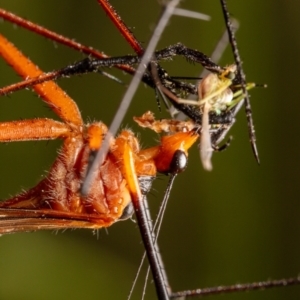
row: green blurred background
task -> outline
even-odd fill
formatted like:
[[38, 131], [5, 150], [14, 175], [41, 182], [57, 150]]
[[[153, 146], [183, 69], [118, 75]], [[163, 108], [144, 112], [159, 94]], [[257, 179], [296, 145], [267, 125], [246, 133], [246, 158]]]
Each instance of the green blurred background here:
[[[268, 84], [268, 89], [255, 89], [251, 94], [261, 165], [257, 165], [251, 152], [244, 113], [240, 113], [236, 124], [230, 134], [235, 137], [229, 150], [213, 156], [214, 171], [210, 173], [203, 171], [196, 146], [190, 153], [190, 163], [187, 171], [178, 177], [171, 196], [159, 241], [169, 279], [174, 290], [240, 283], [295, 276], [300, 273], [300, 239], [299, 126], [300, 103], [298, 94], [300, 61], [299, 17], [300, 1], [261, 1], [257, 0], [239, 1], [228, 0], [230, 11], [241, 23], [237, 38], [248, 80]], [[142, 255], [143, 249], [136, 224], [127, 220], [95, 234], [87, 230], [10, 234], [0, 238], [0, 299], [126, 299]], [[94, 0], [77, 1], [67, 0], [37, 1], [10, 0], [0, 2], [0, 6], [60, 33], [113, 55], [125, 55], [133, 52]], [[2, 144], [0, 148], [1, 165], [0, 172], [1, 183], [0, 198], [4, 199], [26, 188], [33, 186], [50, 167], [60, 146], [60, 141]], [[218, 0], [186, 0], [181, 7], [202, 12], [213, 16], [210, 22], [173, 17], [159, 44], [159, 49], [178, 42], [210, 54], [225, 28]], [[96, 74], [92, 74], [58, 81], [61, 85], [78, 104], [85, 120], [102, 120], [109, 125], [126, 88]], [[45, 71], [56, 69], [82, 58], [83, 55], [2, 21], [0, 30]], [[158, 1], [112, 0], [113, 4], [141, 42], [146, 46], [160, 11]], [[57, 118], [36, 95], [29, 91], [22, 91], [0, 99], [1, 121], [40, 117]], [[143, 146], [155, 145], [158, 136], [134, 126], [132, 117], [151, 109], [159, 117], [167, 117], [166, 111], [159, 115], [152, 90], [141, 85], [123, 124], [139, 132]], [[300, 299], [300, 287], [288, 287], [269, 291], [210, 297], [210, 299]], [[179, 58], [164, 65], [171, 75], [196, 76], [200, 68]], [[167, 178], [160, 175], [150, 196], [151, 206], [154, 215], [163, 195]], [[4, 62], [0, 61], [0, 86], [15, 82], [19, 79]], [[228, 48], [220, 64], [225, 65], [234, 61]], [[133, 299], [140, 299], [144, 275], [142, 275]], [[154, 288], [150, 283], [145, 299], [155, 299]], [[119, 71], [111, 71], [127, 83], [131, 77]]]

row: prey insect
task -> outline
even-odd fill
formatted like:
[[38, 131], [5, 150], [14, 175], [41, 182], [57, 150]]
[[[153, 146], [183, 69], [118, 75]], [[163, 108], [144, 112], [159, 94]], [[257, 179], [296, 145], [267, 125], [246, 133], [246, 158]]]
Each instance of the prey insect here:
[[[220, 115], [223, 112], [229, 111], [237, 105], [245, 96], [242, 90], [233, 84], [233, 81], [235, 77], [236, 69], [236, 65], [231, 65], [219, 74], [211, 73], [209, 74], [200, 81], [198, 87], [198, 100], [176, 99], [177, 103], [181, 103], [198, 106], [200, 111], [202, 112], [200, 155], [203, 166], [205, 170], [211, 171], [212, 169], [211, 159], [212, 153], [217, 148], [211, 142], [209, 113], [213, 111], [216, 115]], [[256, 86], [253, 82], [246, 85], [246, 90], [250, 89]], [[232, 92], [234, 88], [236, 92]]]

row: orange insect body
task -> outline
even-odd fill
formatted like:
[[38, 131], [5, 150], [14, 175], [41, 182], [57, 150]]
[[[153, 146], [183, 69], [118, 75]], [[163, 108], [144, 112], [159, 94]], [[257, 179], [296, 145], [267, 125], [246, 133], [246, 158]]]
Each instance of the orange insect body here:
[[[160, 145], [149, 149], [140, 150], [138, 141], [132, 132], [128, 130], [122, 131], [118, 137], [110, 139], [109, 151], [100, 167], [87, 195], [83, 197], [80, 193], [81, 182], [86, 173], [89, 159], [91, 154], [99, 149], [108, 131], [106, 126], [101, 122], [84, 125], [79, 110], [75, 102], [53, 82], [49, 81], [34, 86], [33, 88], [64, 122], [60, 122], [49, 119], [40, 119], [6, 122], [0, 123], [0, 142], [64, 138], [63, 146], [47, 177], [40, 182], [37, 186], [10, 199], [0, 203], [0, 233], [5, 233], [43, 229], [76, 228], [98, 228], [110, 226], [121, 218], [125, 209], [130, 204], [132, 200], [141, 195], [140, 188], [137, 180], [137, 176], [155, 176], [157, 172], [168, 173], [175, 151], [180, 150], [187, 154], [187, 151], [199, 136], [192, 131], [179, 132], [169, 136], [162, 137]], [[24, 78], [31, 78], [44, 74], [34, 64], [9, 42], [5, 38], [0, 36], [0, 55]], [[169, 121], [161, 121], [161, 126]], [[156, 123], [156, 128], [160, 125]]]
[[[81, 179], [85, 174], [90, 151], [89, 142], [88, 137], [83, 134], [75, 136], [73, 132], [65, 140], [63, 148], [51, 169], [48, 176], [43, 180], [34, 188], [6, 201], [0, 205], [2, 207], [33, 209], [49, 209], [64, 212], [70, 212], [76, 214], [90, 214], [98, 216], [95, 226], [100, 227], [110, 225], [121, 216], [123, 210], [130, 202], [130, 195], [124, 179], [112, 151], [108, 154], [105, 161], [98, 171], [96, 179], [98, 184], [92, 185], [90, 192], [85, 198], [81, 197], [79, 192], [81, 183]], [[92, 124], [91, 127], [97, 126], [105, 135], [106, 129], [105, 124], [99, 123], [97, 124]]]

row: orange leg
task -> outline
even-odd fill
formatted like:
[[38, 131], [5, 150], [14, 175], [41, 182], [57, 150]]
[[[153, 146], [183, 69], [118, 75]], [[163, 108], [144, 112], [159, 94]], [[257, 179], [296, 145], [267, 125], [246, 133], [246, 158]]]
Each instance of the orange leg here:
[[[77, 126], [84, 125], [79, 111], [77, 106], [73, 100], [61, 89], [52, 81], [48, 81], [41, 84], [35, 85], [33, 88], [62, 120], [68, 123], [71, 123]], [[11, 43], [7, 39], [0, 35], [0, 54], [15, 70], [15, 71], [25, 79], [29, 77], [37, 77], [44, 74], [39, 68], [26, 57]]]
[[63, 123], [49, 119], [35, 119], [31, 120], [25, 120], [6, 122], [0, 122], [0, 142], [26, 141], [35, 140], [47, 140], [59, 138], [68, 136], [71, 130], [69, 126]]
[[122, 20], [121, 18], [110, 3], [106, 0], [97, 0], [109, 17], [115, 25], [116, 27], [138, 55], [142, 55], [144, 52], [144, 50], [140, 43], [134, 36], [127, 26]]

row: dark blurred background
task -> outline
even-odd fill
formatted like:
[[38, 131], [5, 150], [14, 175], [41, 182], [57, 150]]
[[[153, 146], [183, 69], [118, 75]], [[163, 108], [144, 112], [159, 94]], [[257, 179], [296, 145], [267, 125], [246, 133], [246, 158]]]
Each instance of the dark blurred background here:
[[[174, 290], [249, 282], [296, 276], [300, 273], [300, 239], [299, 126], [300, 103], [298, 93], [300, 60], [299, 17], [300, 1], [238, 1], [228, 0], [229, 11], [241, 24], [237, 38], [248, 81], [268, 84], [268, 88], [250, 91], [261, 164], [257, 165], [251, 152], [244, 112], [240, 112], [236, 124], [230, 133], [234, 138], [231, 147], [225, 152], [215, 154], [213, 158], [214, 170], [210, 173], [203, 171], [196, 146], [191, 150], [188, 170], [178, 177], [171, 195], [159, 241], [169, 279]], [[143, 248], [136, 224], [130, 220], [99, 231], [97, 236], [88, 230], [24, 233], [0, 237], [0, 299], [126, 299], [142, 255]], [[108, 19], [95, 0], [83, 1], [37, 1], [10, 0], [1, 2], [2, 7], [60, 33], [112, 55], [125, 55], [133, 52]], [[13, 143], [1, 145], [0, 198], [4, 199], [36, 184], [55, 158], [62, 141]], [[210, 54], [225, 28], [218, 0], [185, 0], [182, 7], [211, 15], [212, 20], [208, 22], [178, 17], [173, 17], [162, 37], [158, 49], [179, 42]], [[126, 88], [97, 74], [92, 74], [74, 78], [60, 80], [59, 83], [78, 104], [85, 120], [102, 120], [109, 125]], [[82, 54], [57, 44], [5, 22], [1, 22], [0, 31], [45, 71], [60, 68], [83, 58]], [[159, 1], [111, 0], [113, 4], [140, 41], [146, 46], [160, 13]], [[1, 121], [16, 120], [23, 118], [46, 117], [57, 118], [32, 91], [21, 91], [0, 100]], [[122, 126], [132, 128], [139, 133], [143, 147], [156, 144], [158, 136], [134, 125], [131, 118], [152, 109], [158, 118], [168, 117], [166, 112], [159, 113], [154, 98], [154, 91], [141, 85]], [[212, 299], [255, 299], [300, 299], [300, 287], [288, 287], [268, 291], [209, 297]], [[199, 67], [178, 58], [163, 65], [174, 76], [197, 76]], [[163, 196], [167, 178], [159, 175], [149, 199], [154, 215]], [[0, 61], [0, 86], [20, 80], [4, 62]], [[224, 65], [233, 63], [231, 51], [227, 49], [220, 63]], [[143, 272], [133, 299], [140, 299], [144, 276]], [[111, 72], [126, 82], [130, 82], [130, 76], [118, 71]], [[145, 299], [155, 299], [154, 288], [150, 283]]]

